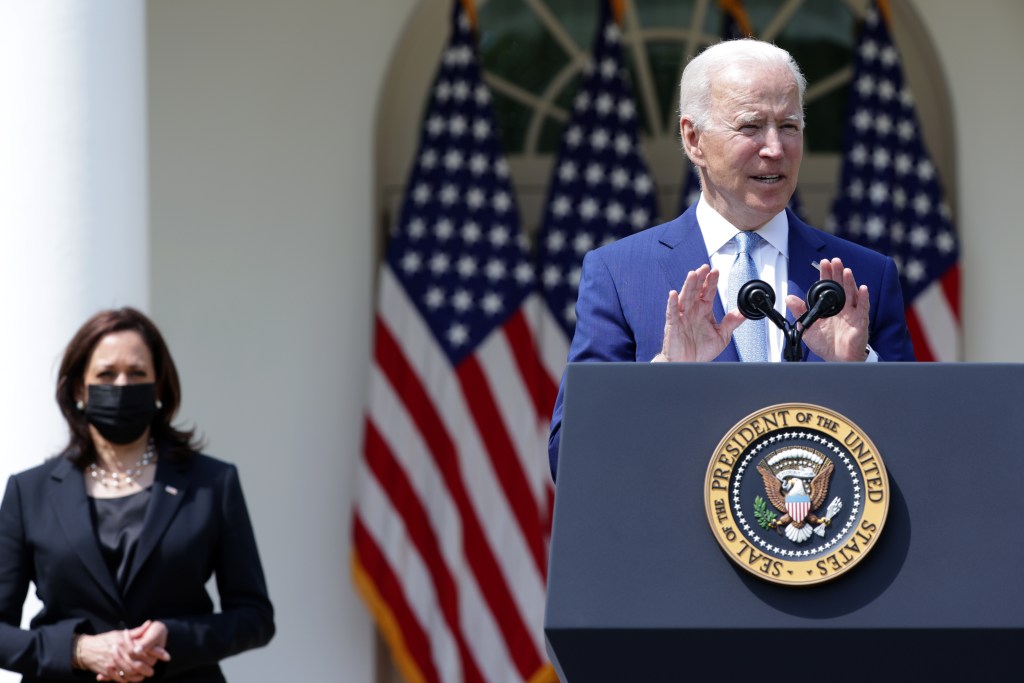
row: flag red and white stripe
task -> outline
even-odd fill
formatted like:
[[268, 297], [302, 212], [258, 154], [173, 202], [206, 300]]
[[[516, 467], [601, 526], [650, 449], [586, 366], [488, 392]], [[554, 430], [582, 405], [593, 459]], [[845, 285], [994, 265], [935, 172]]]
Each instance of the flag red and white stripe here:
[[496, 130], [489, 95], [480, 74], [466, 11], [455, 1], [451, 40], [443, 55], [403, 208], [380, 272], [374, 349], [353, 528], [353, 578], [376, 620], [406, 681], [555, 681], [545, 655], [543, 619], [552, 490], [545, 457], [548, 420], [557, 388], [537, 347], [537, 318], [527, 313], [541, 308]]
[[475, 681], [532, 680], [542, 666], [547, 533], [545, 524], [550, 502], [549, 478], [544, 460], [547, 414], [540, 411], [525, 376], [538, 368], [524, 367], [513, 349], [522, 333], [530, 334], [521, 312], [482, 344], [477, 358], [453, 370], [388, 267], [382, 270], [364, 454], [360, 469], [354, 540], [362, 582], [383, 583], [392, 593], [374, 600], [393, 612], [389, 620], [407, 643], [402, 654], [426, 681]]

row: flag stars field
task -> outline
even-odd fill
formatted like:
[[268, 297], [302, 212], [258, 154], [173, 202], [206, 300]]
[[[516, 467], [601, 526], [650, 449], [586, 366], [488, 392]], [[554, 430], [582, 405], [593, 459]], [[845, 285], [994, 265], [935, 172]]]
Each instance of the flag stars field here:
[[840, 187], [827, 224], [832, 231], [892, 257], [898, 266], [912, 340], [919, 360], [959, 360], [959, 296], [957, 291], [959, 251], [948, 205], [945, 201], [935, 167], [924, 146], [910, 90], [905, 83], [899, 57], [886, 25], [873, 4], [869, 9], [855, 59], [848, 128], [845, 138]]
[[571, 118], [566, 127], [549, 191], [549, 197], [538, 243], [544, 295], [553, 316], [559, 320], [567, 340], [575, 326], [574, 311], [579, 270], [584, 254], [593, 248], [650, 226], [657, 215], [653, 182], [641, 156], [636, 121], [636, 107], [623, 64], [620, 30], [605, 7], [592, 53], [573, 103]]

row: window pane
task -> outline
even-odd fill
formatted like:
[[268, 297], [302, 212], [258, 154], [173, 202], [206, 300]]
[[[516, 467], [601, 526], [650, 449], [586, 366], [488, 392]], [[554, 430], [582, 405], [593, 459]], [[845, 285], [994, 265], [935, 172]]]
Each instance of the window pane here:
[[838, 153], [842, 151], [843, 136], [847, 102], [847, 88], [843, 87], [811, 102], [806, 103], [805, 110], [806, 123], [805, 134], [805, 153], [825, 153], [829, 152]]
[[569, 59], [564, 50], [543, 27], [532, 12], [519, 0], [492, 0], [481, 7], [479, 22], [480, 26], [480, 55], [486, 70], [533, 93], [540, 93], [545, 89], [553, 76]]
[[[674, 114], [678, 111], [677, 90], [681, 70], [683, 44], [676, 42], [648, 42], [647, 51], [652, 79], [654, 84], [660, 110], [659, 121], [667, 121], [675, 118]], [[636, 86], [634, 84], [634, 97], [637, 97]]]
[[[564, 0], [544, 0], [545, 5], [573, 45], [567, 46], [552, 34], [524, 0], [488, 0], [480, 5], [481, 55], [486, 71], [538, 96], [543, 95], [557, 73], [571, 64], [574, 57], [566, 51], [575, 49], [585, 56], [590, 54], [599, 12], [598, 1]], [[632, 45], [624, 44], [625, 59], [638, 109], [643, 134], [650, 137], [649, 120], [672, 121], [677, 110], [676, 93], [685, 38], [699, 0], [633, 0], [641, 34], [647, 31], [668, 28], [679, 32], [679, 41], [662, 33], [648, 41], [644, 48], [659, 110], [653, 118], [648, 115], [646, 101], [640, 95]], [[802, 3], [773, 41], [793, 53], [812, 86], [850, 66], [857, 18], [844, 0], [816, 0]], [[847, 85], [839, 82], [830, 92], [822, 92], [807, 101], [807, 152], [836, 152], [840, 151]], [[507, 153], [523, 153], [531, 114], [526, 105], [506, 95], [495, 93], [496, 112]], [[784, 4], [776, 0], [746, 0], [745, 6], [756, 34], [771, 24]], [[562, 123], [549, 117], [543, 122], [535, 153], [547, 154], [556, 153]], [[702, 32], [707, 38], [722, 35], [726, 17], [716, 1], [705, 4]], [[579, 78], [573, 78], [554, 98], [564, 111], [570, 111]]]
[[560, 148], [562, 138], [566, 124], [560, 121], [548, 117], [543, 124], [539, 140], [537, 152], [540, 154], [556, 154]]
[[[596, 29], [599, 15], [599, 6], [598, 2], [576, 0], [547, 0], [545, 3], [562, 26], [574, 41], [577, 47], [587, 54], [590, 52]], [[520, 0], [521, 6], [526, 7]]]
[[[802, 5], [800, 11], [794, 14], [776, 42], [794, 56], [804, 73], [810, 85], [822, 81], [851, 65], [855, 34], [855, 18], [845, 3], [838, 0], [820, 0]], [[816, 99], [805, 103], [807, 120], [805, 152], [841, 152], [843, 126], [848, 87], [848, 83], [840, 83], [836, 88]]]
[[509, 154], [523, 150], [525, 146], [525, 138], [532, 115], [532, 109], [502, 94], [492, 90], [495, 114], [500, 131], [503, 149]]
[[[641, 28], [660, 27], [678, 27], [689, 28], [696, 0], [676, 0], [665, 2], [651, 2], [635, 1], [634, 5]], [[715, 12], [708, 12], [709, 16]]]

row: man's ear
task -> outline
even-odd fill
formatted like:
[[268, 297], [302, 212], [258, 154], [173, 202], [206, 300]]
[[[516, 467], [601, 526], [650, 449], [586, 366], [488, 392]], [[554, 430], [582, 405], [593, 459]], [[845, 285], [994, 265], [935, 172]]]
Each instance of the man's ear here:
[[703, 167], [706, 165], [702, 151], [699, 146], [700, 133], [696, 128], [692, 120], [687, 117], [680, 118], [680, 132], [683, 149], [692, 164], [699, 167]]

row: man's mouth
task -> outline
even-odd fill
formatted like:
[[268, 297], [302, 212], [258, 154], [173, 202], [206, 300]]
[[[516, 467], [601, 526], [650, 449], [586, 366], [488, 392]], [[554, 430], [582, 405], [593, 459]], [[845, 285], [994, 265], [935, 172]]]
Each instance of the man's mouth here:
[[783, 176], [775, 174], [777, 175], [764, 175], [752, 176], [753, 179], [757, 181], [762, 183], [771, 184], [779, 182], [783, 179]]

